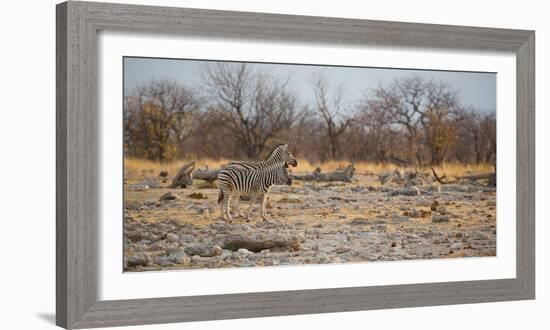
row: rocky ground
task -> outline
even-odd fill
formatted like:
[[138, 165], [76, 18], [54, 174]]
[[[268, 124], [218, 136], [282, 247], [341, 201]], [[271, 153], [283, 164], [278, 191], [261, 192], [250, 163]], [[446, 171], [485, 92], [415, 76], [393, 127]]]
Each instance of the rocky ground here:
[[[419, 259], [496, 256], [496, 190], [474, 182], [442, 185], [432, 182], [427, 175], [422, 176], [387, 173], [376, 175], [366, 173], [356, 175], [352, 183], [333, 182], [321, 183], [295, 181], [292, 186], [277, 186], [270, 192], [268, 207], [269, 221], [262, 221], [256, 208], [251, 223], [237, 217], [230, 225], [219, 219], [216, 187], [196, 180], [193, 187], [185, 189], [168, 189], [167, 179], [149, 177], [126, 181], [124, 201], [124, 262], [126, 271], [164, 270], [168, 269], [238, 267], [384, 261]], [[248, 203], [243, 201], [241, 207], [247, 209]], [[132, 173], [125, 173], [127, 179], [132, 177]]]

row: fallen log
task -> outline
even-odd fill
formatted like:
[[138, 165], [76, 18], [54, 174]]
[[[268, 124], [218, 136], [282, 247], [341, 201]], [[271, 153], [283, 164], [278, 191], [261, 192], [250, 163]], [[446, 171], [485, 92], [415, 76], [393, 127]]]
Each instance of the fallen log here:
[[451, 180], [453, 181], [446, 180], [446, 175], [441, 176], [443, 177], [438, 176], [438, 175], [433, 167], [431, 169], [434, 176], [436, 180], [437, 181], [441, 184], [452, 184], [457, 182], [457, 180]]
[[220, 169], [209, 170], [207, 169], [201, 169], [194, 171], [192, 174], [192, 178], [195, 179], [199, 179], [207, 181], [211, 183], [216, 180]]
[[343, 170], [339, 170], [331, 172], [323, 173], [319, 167], [313, 172], [309, 174], [297, 175], [299, 174], [293, 174], [292, 177], [293, 179], [303, 181], [313, 181], [330, 182], [337, 181], [348, 182], [352, 182], [352, 179], [355, 172], [355, 168], [354, 164], [350, 164]]
[[434, 168], [431, 169], [436, 180], [441, 184], [452, 184], [457, 183], [461, 181], [470, 181], [487, 180], [487, 186], [492, 187], [496, 187], [496, 173], [485, 173], [473, 175], [462, 176], [458, 177], [454, 180], [446, 180], [446, 176], [444, 175], [440, 177], [436, 172]]
[[220, 169], [209, 170], [208, 168], [204, 169], [198, 169], [194, 171], [193, 170], [195, 166], [195, 160], [186, 164], [181, 168], [173, 179], [170, 188], [185, 188], [193, 185], [193, 179], [198, 179], [206, 181], [211, 184], [216, 180]]
[[175, 177], [174, 177], [170, 186], [170, 188], [186, 188], [187, 186], [191, 186], [193, 183], [191, 176], [191, 172], [193, 171], [195, 165], [195, 161], [191, 161], [183, 166], [178, 172]]
[[313, 181], [318, 179], [320, 175], [321, 171], [322, 170], [318, 167], [317, 167], [314, 172], [307, 174], [291, 174], [291, 177], [296, 180], [305, 181]]
[[477, 181], [480, 180], [487, 180], [487, 185], [491, 187], [496, 187], [496, 173], [481, 173], [483, 174], [472, 175], [459, 177], [458, 179], [461, 180]]
[[482, 173], [484, 174], [471, 175], [467, 176], [463, 176], [459, 177], [459, 179], [470, 180], [476, 181], [477, 180], [490, 179], [495, 176], [495, 173]]

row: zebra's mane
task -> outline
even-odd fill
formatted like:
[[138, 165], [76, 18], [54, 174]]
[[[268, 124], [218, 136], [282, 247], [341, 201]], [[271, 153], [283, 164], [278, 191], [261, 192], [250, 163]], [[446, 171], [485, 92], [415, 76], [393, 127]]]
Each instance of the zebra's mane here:
[[275, 146], [266, 158], [267, 161], [274, 153], [275, 153], [278, 148], [284, 146], [284, 144], [279, 144]]

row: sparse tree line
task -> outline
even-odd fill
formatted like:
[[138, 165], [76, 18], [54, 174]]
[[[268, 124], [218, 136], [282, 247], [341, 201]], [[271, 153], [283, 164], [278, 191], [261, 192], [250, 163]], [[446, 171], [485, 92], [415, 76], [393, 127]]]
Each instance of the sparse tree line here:
[[268, 73], [257, 71], [247, 64], [219, 63], [205, 66], [203, 72], [203, 83], [193, 88], [171, 81], [152, 81], [127, 92], [124, 99], [124, 141], [125, 155], [159, 161], [169, 161], [180, 158], [200, 158], [257, 159], [265, 156], [274, 144], [289, 141], [293, 153], [312, 162], [339, 159], [355, 161], [391, 162], [403, 165], [425, 165], [446, 162], [477, 163], [494, 163], [496, 152], [496, 117], [494, 112], [484, 113], [465, 108], [452, 88], [444, 83], [424, 80], [417, 76], [400, 79], [365, 92], [361, 99], [353, 103], [345, 103], [343, 85], [336, 85], [320, 72], [311, 78], [311, 90], [315, 100], [310, 104], [301, 104], [289, 81]]

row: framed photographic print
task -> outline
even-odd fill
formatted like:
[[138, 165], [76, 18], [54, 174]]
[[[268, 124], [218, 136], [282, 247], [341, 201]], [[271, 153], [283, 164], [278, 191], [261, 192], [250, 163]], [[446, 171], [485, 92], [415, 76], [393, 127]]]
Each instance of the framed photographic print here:
[[528, 299], [535, 299], [534, 196], [534, 31], [530, 31], [175, 8], [83, 2], [68, 2], [57, 5], [57, 324], [65, 328], [79, 328], [284, 315]]

